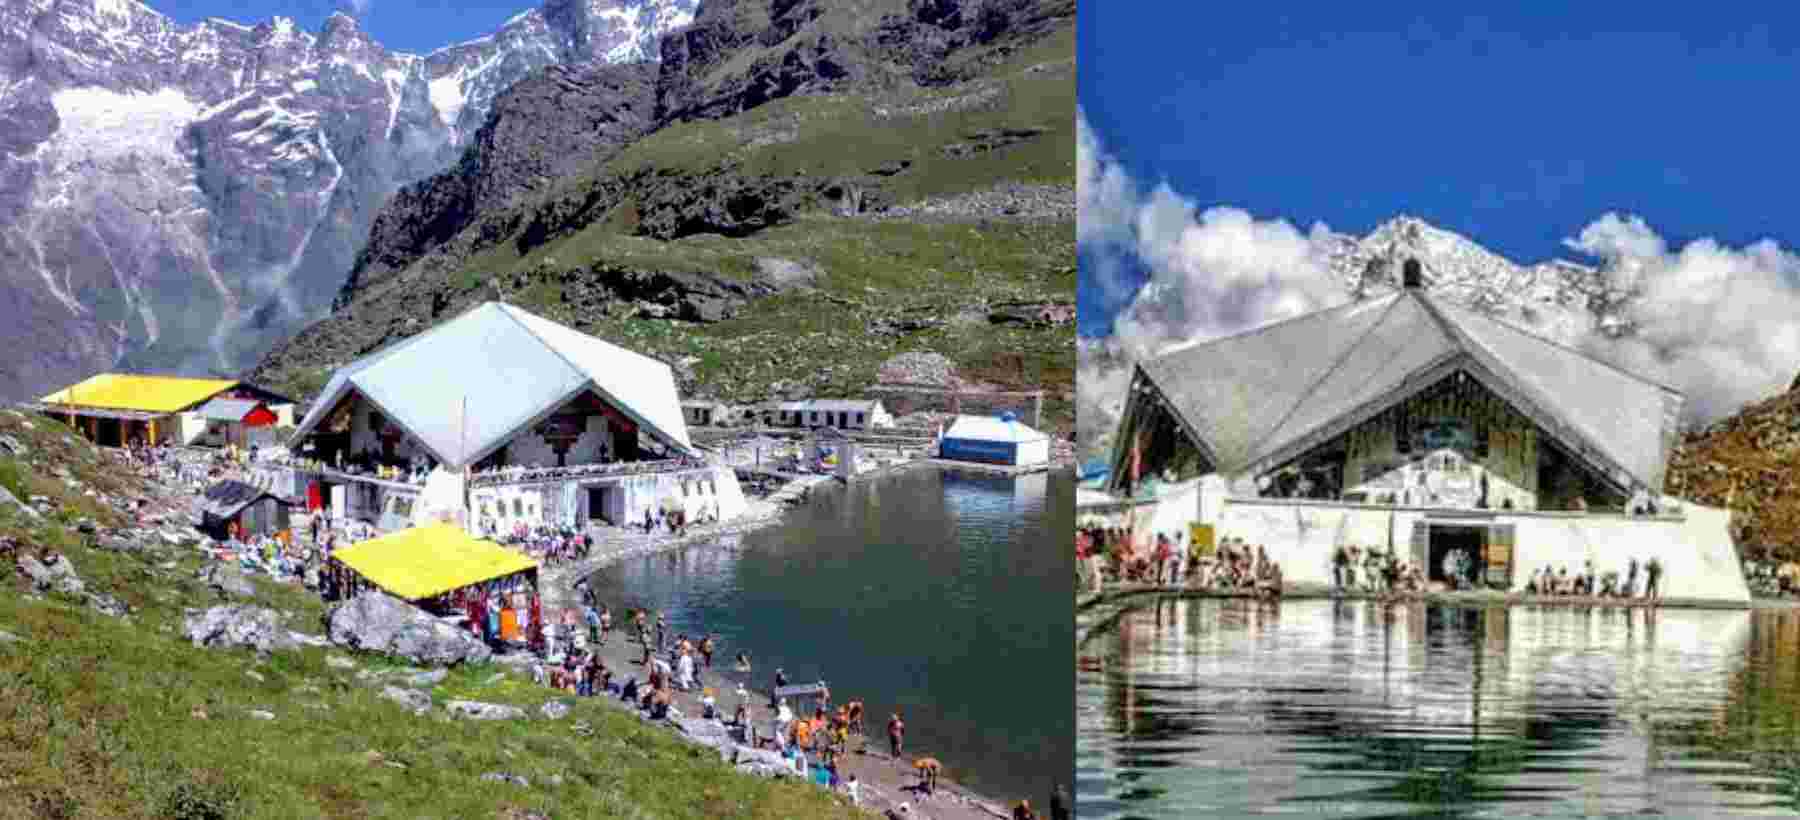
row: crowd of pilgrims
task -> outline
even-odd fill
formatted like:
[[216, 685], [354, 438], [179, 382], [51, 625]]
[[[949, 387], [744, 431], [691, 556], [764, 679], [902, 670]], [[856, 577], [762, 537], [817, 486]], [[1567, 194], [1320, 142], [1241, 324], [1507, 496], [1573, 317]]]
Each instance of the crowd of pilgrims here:
[[556, 566], [567, 562], [583, 560], [587, 557], [593, 546], [591, 535], [568, 528], [553, 528], [545, 526], [531, 528], [519, 522], [509, 534], [495, 536], [496, 542], [516, 548], [546, 566]]
[[[1654, 556], [1642, 564], [1635, 558], [1629, 560], [1624, 571], [1612, 570], [1597, 575], [1592, 559], [1587, 560], [1581, 573], [1571, 576], [1566, 565], [1559, 566], [1554, 572], [1547, 566], [1534, 570], [1524, 588], [1527, 594], [1554, 596], [1570, 596], [1660, 599], [1663, 568], [1659, 560]], [[1642, 567], [1645, 581], [1641, 594], [1638, 589], [1639, 568]]]
[[1250, 592], [1263, 597], [1278, 597], [1284, 588], [1281, 564], [1268, 556], [1266, 549], [1227, 536], [1210, 555], [1198, 544], [1184, 544], [1184, 534], [1156, 533], [1149, 549], [1140, 549], [1130, 529], [1115, 527], [1086, 527], [1076, 530], [1076, 558], [1088, 588], [1099, 590], [1109, 578], [1115, 581]]

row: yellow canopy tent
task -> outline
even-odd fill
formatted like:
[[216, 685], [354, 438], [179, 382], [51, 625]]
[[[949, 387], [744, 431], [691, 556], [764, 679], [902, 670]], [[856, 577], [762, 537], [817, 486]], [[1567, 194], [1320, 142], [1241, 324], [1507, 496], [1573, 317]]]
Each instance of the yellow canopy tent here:
[[237, 385], [238, 381], [125, 374], [103, 373], [40, 398], [41, 403], [79, 407], [122, 409], [165, 413], [178, 411], [201, 402]]
[[470, 535], [452, 524], [437, 523], [403, 530], [336, 550], [332, 555], [373, 584], [403, 599], [416, 601], [489, 580], [536, 568], [536, 562], [522, 554]]

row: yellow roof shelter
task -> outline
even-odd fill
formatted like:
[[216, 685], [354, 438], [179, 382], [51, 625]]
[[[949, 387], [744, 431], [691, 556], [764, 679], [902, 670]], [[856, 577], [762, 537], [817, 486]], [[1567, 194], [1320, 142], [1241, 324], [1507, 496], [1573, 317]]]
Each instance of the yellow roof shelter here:
[[536, 562], [520, 553], [469, 535], [457, 526], [443, 522], [407, 529], [337, 550], [332, 555], [380, 588], [406, 600], [419, 600], [488, 580], [535, 568]]
[[238, 381], [145, 375], [102, 373], [43, 397], [41, 403], [67, 406], [131, 410], [164, 413], [176, 412], [209, 399], [219, 393], [239, 385]]

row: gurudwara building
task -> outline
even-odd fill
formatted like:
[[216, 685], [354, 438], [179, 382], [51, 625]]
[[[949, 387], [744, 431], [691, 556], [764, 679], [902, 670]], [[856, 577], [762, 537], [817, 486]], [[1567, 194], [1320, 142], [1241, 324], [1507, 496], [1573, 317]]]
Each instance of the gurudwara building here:
[[546, 526], [574, 529], [641, 523], [649, 513], [683, 511], [690, 521], [733, 518], [747, 505], [731, 468], [711, 462], [691, 445], [670, 366], [506, 304], [490, 302], [338, 369], [299, 425], [291, 445], [309, 466], [294, 472], [293, 494], [319, 498], [338, 517], [366, 520], [383, 528], [399, 528], [447, 509], [472, 532], [483, 534]]
[[1333, 553], [1344, 544], [1391, 551], [1440, 579], [1449, 550], [1474, 556], [1478, 583], [1517, 590], [1540, 567], [1580, 572], [1590, 559], [1601, 573], [1655, 557], [1666, 569], [1665, 597], [1745, 600], [1748, 596], [1728, 532], [1728, 513], [1661, 496], [1662, 484], [1684, 401], [1680, 392], [1428, 293], [1416, 262], [1409, 262], [1399, 291], [1162, 354], [1136, 367], [1112, 454], [1108, 491], [1157, 504], [1138, 506], [1142, 532], [1186, 531], [1194, 521], [1268, 549], [1289, 580], [1328, 582]]

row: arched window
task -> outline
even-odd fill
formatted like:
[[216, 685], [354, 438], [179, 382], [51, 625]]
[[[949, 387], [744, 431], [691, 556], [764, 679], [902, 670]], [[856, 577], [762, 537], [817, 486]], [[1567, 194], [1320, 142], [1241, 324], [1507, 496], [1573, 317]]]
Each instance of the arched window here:
[[521, 499], [515, 498], [512, 504], [514, 517], [518, 517], [523, 515], [523, 507]]

